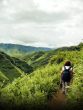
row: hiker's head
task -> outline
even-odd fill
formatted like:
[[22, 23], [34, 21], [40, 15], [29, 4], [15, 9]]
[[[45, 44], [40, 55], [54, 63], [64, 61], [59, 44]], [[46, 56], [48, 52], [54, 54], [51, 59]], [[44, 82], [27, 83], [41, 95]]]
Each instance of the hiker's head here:
[[71, 62], [70, 61], [66, 61], [64, 65], [65, 66], [71, 66]]

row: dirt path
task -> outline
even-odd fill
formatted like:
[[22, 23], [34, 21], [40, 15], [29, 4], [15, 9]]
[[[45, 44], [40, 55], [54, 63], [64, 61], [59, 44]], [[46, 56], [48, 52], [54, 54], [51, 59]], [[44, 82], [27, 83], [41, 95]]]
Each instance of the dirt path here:
[[56, 94], [54, 94], [52, 98], [49, 102], [49, 108], [52, 110], [62, 110], [64, 106], [66, 103], [66, 97], [62, 92], [60, 89]]

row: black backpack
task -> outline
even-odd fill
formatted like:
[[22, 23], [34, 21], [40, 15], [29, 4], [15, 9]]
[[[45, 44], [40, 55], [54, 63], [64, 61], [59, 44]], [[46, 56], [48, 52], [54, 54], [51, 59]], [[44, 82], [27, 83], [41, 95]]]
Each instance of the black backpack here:
[[71, 74], [70, 71], [71, 67], [68, 69], [67, 70], [65, 66], [64, 65], [64, 70], [62, 76], [62, 80], [65, 82], [70, 82], [71, 78]]

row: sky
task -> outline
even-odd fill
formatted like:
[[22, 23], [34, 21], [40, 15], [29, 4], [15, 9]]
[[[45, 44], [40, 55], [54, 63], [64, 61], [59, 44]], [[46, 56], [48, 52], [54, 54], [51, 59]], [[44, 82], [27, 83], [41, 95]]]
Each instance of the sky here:
[[59, 47], [66, 46], [76, 45], [83, 41], [83, 0], [0, 0], [0, 43], [10, 43], [26, 45], [34, 46], [39, 47], [46, 47], [55, 48]]

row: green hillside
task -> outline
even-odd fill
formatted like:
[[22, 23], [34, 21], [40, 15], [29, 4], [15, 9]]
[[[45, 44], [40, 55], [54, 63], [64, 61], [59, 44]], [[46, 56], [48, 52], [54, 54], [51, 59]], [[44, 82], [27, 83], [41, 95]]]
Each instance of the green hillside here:
[[32, 67], [30, 66], [25, 62], [16, 58], [11, 57], [6, 54], [2, 52], [0, 52], [0, 82], [3, 83], [1, 82], [8, 83], [6, 82], [11, 81], [20, 76], [26, 73], [28, 74], [29, 73], [32, 71]]
[[[22, 58], [22, 59], [27, 61], [27, 63], [31, 65], [33, 68], [37, 68], [43, 66], [44, 66], [50, 63], [52, 64], [56, 63], [60, 64], [59, 63], [65, 60], [64, 58], [65, 54], [66, 51], [67, 55], [66, 54], [67, 58], [69, 53], [70, 56], [70, 52], [72, 54], [74, 52], [78, 51], [82, 51], [83, 49], [83, 43], [81, 43], [77, 46], [66, 47], [55, 49], [57, 50], [53, 50], [46, 52], [42, 52], [42, 51], [29, 54], [30, 55], [24, 55]], [[70, 61], [70, 58], [69, 59]]]
[[[42, 52], [31, 54], [27, 56], [24, 56], [23, 59], [27, 61], [31, 65], [32, 65], [35, 70], [30, 74], [29, 75], [25, 75], [22, 77], [17, 78], [16, 80], [9, 84], [5, 87], [0, 90], [0, 99], [1, 107], [5, 108], [3, 106], [4, 103], [10, 110], [13, 109], [15, 109], [15, 107], [19, 109], [28, 109], [33, 110], [33, 109], [37, 110], [42, 109], [48, 110], [47, 109], [49, 105], [48, 104], [49, 101], [52, 97], [55, 92], [56, 94], [59, 89], [59, 85], [60, 75], [61, 69], [65, 61], [69, 60], [73, 63], [72, 64], [74, 71], [74, 75], [73, 80], [66, 96], [67, 102], [65, 106], [64, 104], [64, 110], [74, 110], [72, 109], [78, 110], [82, 110], [83, 108], [83, 69], [83, 44], [81, 43], [80, 45], [75, 47], [76, 49], [74, 50], [69, 49], [63, 50], [60, 49], [47, 52]], [[78, 46], [79, 48], [78, 50], [77, 48]]]

